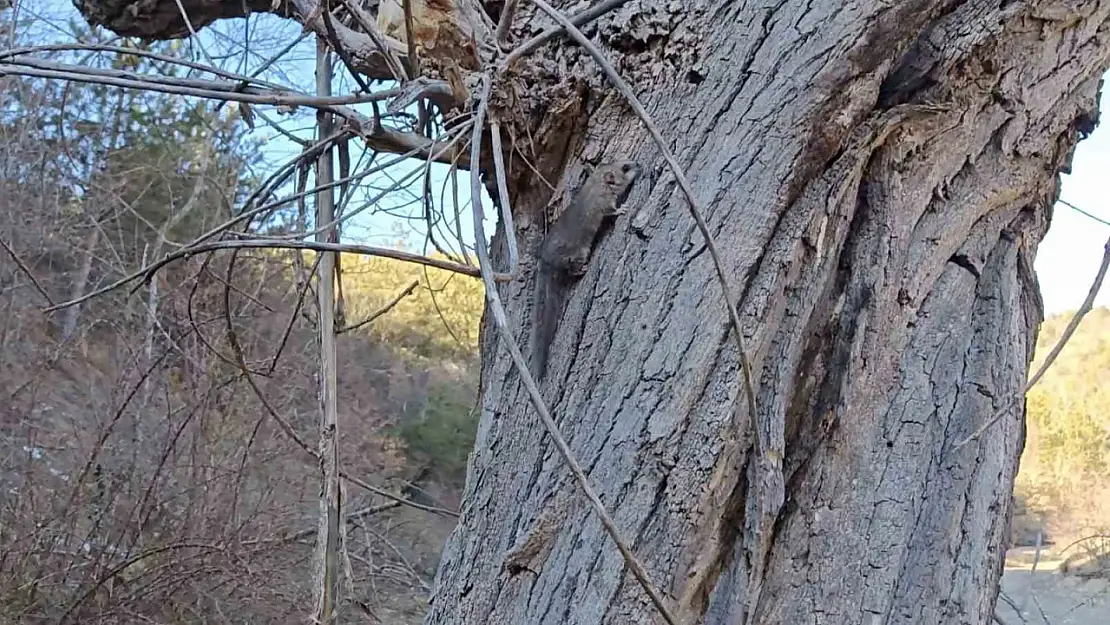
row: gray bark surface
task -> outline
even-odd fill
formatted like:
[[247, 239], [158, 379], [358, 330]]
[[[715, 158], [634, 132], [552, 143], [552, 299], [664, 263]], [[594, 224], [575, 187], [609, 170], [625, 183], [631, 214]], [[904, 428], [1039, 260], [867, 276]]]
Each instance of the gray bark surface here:
[[[1110, 65], [1109, 3], [1085, 2], [719, 2], [640, 0], [588, 28], [660, 123], [704, 204], [739, 300], [757, 383], [758, 419], [784, 472], [787, 502], [776, 518], [760, 596], [748, 597], [759, 479], [720, 285], [681, 194], [645, 132], [579, 48], [560, 40], [538, 52], [527, 71], [559, 77], [568, 95], [535, 129], [540, 172], [556, 170], [563, 159], [634, 158], [646, 168], [628, 203], [630, 210], [601, 241], [559, 324], [542, 389], [565, 435], [633, 548], [687, 623], [740, 623], [751, 601], [757, 623], [987, 623], [992, 614], [1009, 524], [1011, 488], [1024, 438], [1023, 411], [1014, 409], [976, 443], [951, 451], [1023, 385], [1042, 312], [1032, 262], [1074, 145], [1093, 126], [1100, 74]], [[500, 340], [524, 342], [530, 312], [528, 273], [500, 290], [517, 325], [513, 337], [499, 336], [487, 318], [483, 341], [482, 418], [469, 472], [462, 519], [445, 549], [426, 624], [653, 623], [654, 610], [582, 497], [540, 425]], [[549, 196], [538, 181], [519, 182], [514, 204], [522, 250], [537, 248]], [[578, 81], [591, 85], [588, 102], [575, 101]], [[563, 178], [571, 188], [582, 178], [573, 166]]]

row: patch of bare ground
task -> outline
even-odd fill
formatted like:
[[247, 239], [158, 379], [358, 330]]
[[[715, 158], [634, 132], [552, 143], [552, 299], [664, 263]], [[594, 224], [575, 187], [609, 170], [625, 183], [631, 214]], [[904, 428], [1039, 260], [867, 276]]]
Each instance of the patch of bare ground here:
[[1081, 565], [1079, 573], [1072, 568], [1080, 563], [1068, 553], [1062, 555], [1053, 548], [1042, 548], [1038, 555], [1036, 547], [1019, 547], [1008, 551], [1001, 591], [996, 609], [997, 621], [1007, 625], [1015, 625], [1025, 623], [1036, 625], [1105, 625], [1110, 622], [1110, 580], [1106, 576], [1084, 575], [1085, 568]]

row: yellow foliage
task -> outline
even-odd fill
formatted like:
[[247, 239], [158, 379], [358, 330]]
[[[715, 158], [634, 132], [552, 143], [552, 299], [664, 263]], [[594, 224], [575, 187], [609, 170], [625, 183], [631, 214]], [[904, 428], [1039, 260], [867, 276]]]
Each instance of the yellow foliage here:
[[388, 312], [370, 324], [355, 331], [424, 357], [471, 360], [477, 357], [479, 328], [484, 302], [482, 283], [474, 278], [443, 270], [390, 259], [344, 254], [341, 261], [347, 325], [355, 325], [386, 306], [414, 280], [420, 281], [418, 287]]
[[[1110, 481], [1110, 362], [1110, 308], [1097, 308], [1087, 315], [1058, 358], [1027, 396], [1027, 438], [1016, 485], [1017, 494], [1033, 509], [1049, 516], [1067, 516], [1069, 525], [1091, 526], [1103, 512], [1096, 511], [1095, 499]], [[1048, 318], [1041, 329], [1031, 373], [1039, 368], [1045, 357], [1059, 339], [1073, 313]], [[1110, 518], [1102, 518], [1103, 523], [1110, 524]], [[1110, 496], [1109, 489], [1100, 495]]]

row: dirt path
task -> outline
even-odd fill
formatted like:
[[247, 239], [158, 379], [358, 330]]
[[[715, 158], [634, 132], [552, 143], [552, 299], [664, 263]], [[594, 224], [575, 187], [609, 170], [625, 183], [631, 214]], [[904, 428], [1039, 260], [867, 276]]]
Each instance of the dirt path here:
[[1028, 562], [1031, 558], [1021, 557], [1027, 554], [1016, 554], [1015, 558], [1007, 557], [1007, 567], [1002, 580], [1002, 591], [997, 604], [996, 613], [1003, 625], [1110, 625], [1110, 581], [1103, 579], [1086, 580], [1081, 578], [1056, 572], [1058, 561], [1042, 558], [1034, 572]]

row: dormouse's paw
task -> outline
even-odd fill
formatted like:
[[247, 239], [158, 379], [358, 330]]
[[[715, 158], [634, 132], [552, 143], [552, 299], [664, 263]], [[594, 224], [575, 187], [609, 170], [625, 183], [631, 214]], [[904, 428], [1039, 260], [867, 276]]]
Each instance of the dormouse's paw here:
[[587, 264], [588, 258], [584, 256], [576, 256], [569, 259], [567, 263], [567, 272], [569, 276], [576, 278], [580, 278], [585, 275], [587, 268]]

